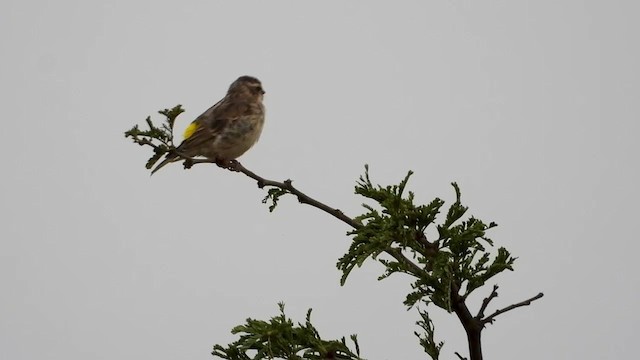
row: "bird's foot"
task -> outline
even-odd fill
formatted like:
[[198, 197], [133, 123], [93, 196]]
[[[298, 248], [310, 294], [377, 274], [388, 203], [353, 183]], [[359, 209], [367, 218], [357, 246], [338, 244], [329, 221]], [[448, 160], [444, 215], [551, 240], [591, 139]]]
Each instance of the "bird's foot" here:
[[215, 161], [216, 165], [217, 165], [222, 168], [234, 171], [237, 171], [237, 165], [239, 165], [239, 163], [235, 160], [230, 160], [216, 159]]

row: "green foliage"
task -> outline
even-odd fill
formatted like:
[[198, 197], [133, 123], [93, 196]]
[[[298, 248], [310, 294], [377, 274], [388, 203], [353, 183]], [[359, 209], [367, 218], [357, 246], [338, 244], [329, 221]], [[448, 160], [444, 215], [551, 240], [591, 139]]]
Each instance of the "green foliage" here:
[[269, 211], [272, 212], [274, 211], [278, 204], [278, 202], [281, 196], [288, 194], [291, 192], [285, 189], [274, 187], [268, 189], [267, 195], [263, 198], [262, 203], [265, 204], [271, 201], [271, 203], [269, 206]]
[[444, 342], [437, 343], [434, 339], [434, 328], [433, 323], [429, 316], [427, 312], [421, 310], [420, 313], [422, 320], [415, 323], [424, 330], [424, 335], [417, 332], [413, 332], [419, 339], [419, 343], [423, 348], [426, 353], [434, 360], [438, 360], [439, 358], [440, 351], [444, 344]]
[[273, 317], [268, 321], [247, 319], [245, 324], [234, 327], [231, 332], [240, 335], [239, 339], [225, 347], [218, 345], [214, 346], [212, 354], [217, 357], [230, 360], [286, 359], [292, 360], [313, 359], [351, 359], [356, 360], [360, 359], [358, 342], [355, 334], [350, 337], [355, 346], [355, 350], [350, 350], [344, 337], [339, 340], [322, 340], [317, 330], [311, 323], [311, 309], [308, 310], [305, 323], [296, 326], [291, 319], [286, 317], [283, 303], [279, 303], [280, 315]]
[[[355, 219], [364, 225], [350, 232], [353, 237], [353, 241], [346, 254], [338, 260], [337, 266], [342, 272], [341, 284], [344, 284], [349, 274], [356, 266], [360, 266], [369, 258], [376, 259], [381, 254], [388, 254], [392, 259], [378, 259], [385, 267], [385, 271], [378, 279], [383, 279], [395, 273], [405, 273], [415, 278], [412, 287], [413, 291], [406, 297], [404, 303], [410, 308], [420, 301], [431, 303], [450, 312], [452, 311], [452, 295], [464, 290], [461, 296], [465, 297], [492, 277], [505, 270], [511, 270], [514, 259], [505, 248], [498, 248], [498, 254], [490, 261], [491, 257], [486, 248], [494, 245], [486, 235], [486, 231], [496, 226], [493, 222], [488, 225], [475, 217], [463, 218], [469, 208], [462, 205], [460, 189], [456, 183], [452, 184], [456, 194], [456, 201], [449, 207], [445, 220], [440, 224], [434, 224], [445, 202], [438, 198], [425, 205], [414, 205], [414, 193], [405, 190], [412, 171], [399, 184], [384, 187], [372, 184], [369, 175], [369, 169], [365, 165], [365, 174], [361, 176], [354, 192], [377, 203], [376, 207], [366, 204], [362, 206], [368, 211]], [[437, 239], [429, 241], [424, 233], [429, 226], [436, 226], [439, 235]]]
[[[398, 185], [382, 186], [372, 184], [367, 165], [364, 173], [360, 178], [355, 188], [355, 193], [373, 201], [376, 205], [362, 204], [367, 211], [355, 219], [363, 225], [348, 233], [354, 239], [346, 254], [338, 260], [337, 267], [342, 271], [341, 284], [343, 285], [353, 269], [360, 266], [369, 258], [376, 259], [386, 267], [379, 280], [385, 279], [395, 273], [403, 273], [413, 277], [412, 289], [403, 302], [409, 309], [418, 303], [433, 304], [449, 312], [453, 312], [454, 302], [463, 302], [470, 293], [504, 270], [513, 270], [512, 266], [515, 260], [506, 249], [500, 247], [493, 258], [487, 249], [493, 246], [492, 240], [486, 236], [486, 231], [498, 225], [492, 222], [488, 224], [472, 216], [465, 217], [469, 208], [462, 204], [460, 189], [456, 183], [452, 183], [456, 196], [455, 202], [448, 207], [444, 221], [438, 224], [436, 220], [445, 202], [437, 198], [427, 204], [416, 205], [414, 193], [405, 189], [412, 174], [411, 170]], [[419, 311], [422, 319], [416, 323], [424, 330], [423, 334], [415, 333], [426, 353], [433, 359], [438, 359], [443, 343], [437, 343], [433, 337], [433, 324], [426, 311]], [[429, 240], [425, 232], [431, 226], [437, 228], [438, 238]]]
[[145, 166], [150, 169], [168, 152], [175, 149], [173, 141], [173, 129], [177, 116], [184, 112], [180, 104], [170, 109], [165, 109], [158, 112], [165, 117], [165, 121], [158, 127], [152, 122], [151, 117], [147, 117], [145, 121], [148, 127], [148, 130], [141, 130], [138, 125], [125, 132], [125, 137], [129, 137], [137, 144], [141, 146], [149, 146], [153, 148], [153, 154], [148, 160]]

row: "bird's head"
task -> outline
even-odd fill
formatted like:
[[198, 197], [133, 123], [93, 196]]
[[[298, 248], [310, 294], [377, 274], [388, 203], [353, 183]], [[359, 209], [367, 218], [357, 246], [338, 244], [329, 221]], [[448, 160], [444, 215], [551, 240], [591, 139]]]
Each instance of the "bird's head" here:
[[242, 98], [249, 99], [255, 101], [262, 101], [265, 91], [263, 90], [261, 82], [257, 78], [249, 76], [241, 76], [231, 84], [228, 91], [227, 96], [235, 98]]

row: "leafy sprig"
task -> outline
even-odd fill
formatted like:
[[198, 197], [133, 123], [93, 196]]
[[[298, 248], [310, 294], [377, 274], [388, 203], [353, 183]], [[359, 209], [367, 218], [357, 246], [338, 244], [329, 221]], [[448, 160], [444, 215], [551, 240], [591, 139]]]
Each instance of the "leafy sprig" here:
[[339, 340], [323, 340], [318, 331], [311, 322], [311, 309], [308, 310], [304, 324], [299, 323], [295, 326], [293, 321], [285, 315], [283, 303], [279, 303], [280, 314], [267, 321], [248, 318], [245, 324], [234, 327], [231, 332], [240, 335], [238, 339], [225, 347], [220, 345], [215, 345], [212, 354], [216, 357], [231, 360], [287, 359], [291, 360], [314, 359], [312, 360], [329, 359], [362, 360], [359, 356], [359, 347], [356, 335], [351, 335], [350, 338], [354, 344], [355, 349], [350, 349], [344, 337]]
[[180, 104], [170, 109], [159, 110], [159, 113], [165, 117], [165, 121], [160, 126], [156, 126], [152, 121], [150, 116], [145, 119], [148, 129], [142, 131], [137, 124], [129, 130], [125, 132], [125, 137], [131, 138], [133, 142], [141, 146], [149, 146], [153, 148], [153, 154], [146, 163], [145, 168], [150, 169], [167, 153], [175, 149], [173, 130], [176, 118], [185, 111]]

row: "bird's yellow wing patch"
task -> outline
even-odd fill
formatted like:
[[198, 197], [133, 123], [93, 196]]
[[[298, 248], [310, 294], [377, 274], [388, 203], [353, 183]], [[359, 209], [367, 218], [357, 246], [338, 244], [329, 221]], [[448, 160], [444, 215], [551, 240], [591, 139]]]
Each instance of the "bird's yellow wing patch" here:
[[198, 124], [194, 122], [192, 122], [185, 130], [183, 135], [185, 140], [191, 137], [197, 129], [198, 128]]

